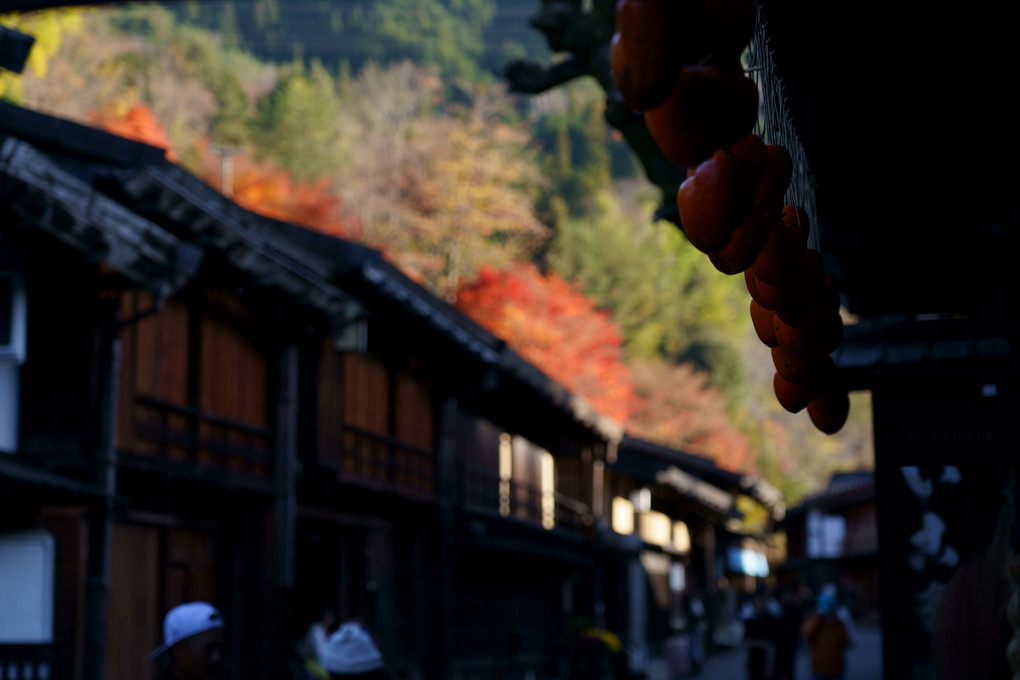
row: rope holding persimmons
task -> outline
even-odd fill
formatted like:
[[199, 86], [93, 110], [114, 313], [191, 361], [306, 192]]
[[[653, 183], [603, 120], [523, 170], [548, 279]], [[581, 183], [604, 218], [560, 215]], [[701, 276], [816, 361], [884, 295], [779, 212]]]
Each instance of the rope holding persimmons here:
[[[676, 195], [683, 230], [691, 244], [706, 255], [719, 271], [730, 276], [743, 272], [749, 294], [752, 323], [760, 340], [770, 348], [775, 369], [774, 391], [781, 406], [794, 413], [806, 409], [816, 429], [831, 435], [843, 428], [849, 413], [849, 391], [830, 355], [842, 341], [843, 327], [835, 278], [826, 272], [810, 226], [814, 211], [813, 192], [804, 192], [806, 166], [798, 145], [795, 158], [788, 143], [796, 137], [777, 113], [783, 99], [773, 88], [767, 43], [755, 0], [620, 0], [616, 7], [616, 27], [610, 48], [613, 80], [628, 106], [643, 113], [646, 126], [666, 159], [689, 170]], [[745, 69], [741, 56], [746, 53], [757, 62]], [[764, 104], [764, 124], [758, 115]]]

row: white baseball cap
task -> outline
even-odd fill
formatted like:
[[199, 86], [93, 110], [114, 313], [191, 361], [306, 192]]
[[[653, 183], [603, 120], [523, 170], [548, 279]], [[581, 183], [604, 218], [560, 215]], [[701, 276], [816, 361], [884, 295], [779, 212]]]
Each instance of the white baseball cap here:
[[164, 643], [150, 654], [150, 658], [154, 660], [162, 655], [176, 643], [209, 630], [223, 627], [223, 620], [219, 611], [210, 604], [203, 602], [191, 602], [179, 605], [171, 609], [164, 618]]
[[345, 623], [328, 638], [319, 653], [320, 664], [329, 672], [340, 674], [358, 674], [381, 668], [383, 664], [382, 657], [369, 635], [357, 623]]

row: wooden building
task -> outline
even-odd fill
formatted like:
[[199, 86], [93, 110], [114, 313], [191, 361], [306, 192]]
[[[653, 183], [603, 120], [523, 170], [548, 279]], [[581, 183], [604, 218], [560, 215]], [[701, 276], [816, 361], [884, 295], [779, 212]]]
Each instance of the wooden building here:
[[[622, 428], [542, 374], [498, 339], [403, 275], [375, 250], [250, 213], [165, 158], [160, 150], [38, 113], [0, 103], [0, 509], [1, 588], [28, 617], [0, 616], [0, 664], [31, 668], [32, 675], [86, 680], [154, 677], [148, 653], [160, 643], [162, 613], [179, 602], [203, 598], [221, 607], [226, 619], [229, 677], [283, 677], [310, 611], [323, 604], [366, 622], [392, 671], [411, 678], [500, 677], [509, 671], [561, 678], [571, 667], [571, 623], [606, 613], [628, 627], [620, 609], [631, 587], [619, 578], [620, 555], [659, 554], [649, 588], [659, 592], [662, 557], [702, 574], [708, 528], [729, 518], [740, 477], [678, 452], [649, 459], [636, 441], [621, 453]], [[613, 500], [643, 485], [655, 492], [652, 508], [693, 528], [691, 549], [654, 538], [636, 553], [611, 532]], [[650, 639], [640, 626], [620, 631], [634, 652]], [[646, 457], [639, 470], [625, 464]]]
[[[605, 583], [613, 585], [604, 591], [608, 624], [623, 633], [630, 644], [632, 672], [642, 672], [647, 658], [663, 656], [663, 642], [688, 624], [686, 601], [696, 597], [705, 604], [709, 633], [706, 647], [712, 650], [715, 637], [726, 643], [724, 631], [736, 621], [736, 611], [728, 612], [726, 593], [737, 595], [753, 589], [769, 575], [765, 546], [775, 519], [781, 518], [784, 510], [780, 493], [763, 480], [721, 468], [713, 460], [625, 435], [608, 470], [602, 495], [609, 512], [602, 539], [606, 556]], [[764, 519], [760, 527], [745, 525], [741, 508], [756, 507]], [[758, 558], [750, 568], [733, 556], [745, 552]]]
[[787, 558], [777, 571], [780, 582], [788, 580], [805, 584], [815, 593], [826, 583], [837, 584], [848, 599], [847, 603], [856, 620], [869, 620], [876, 623], [879, 616], [878, 530], [874, 473], [870, 471], [833, 473], [825, 487], [809, 495], [788, 511], [779, 526], [786, 534]]

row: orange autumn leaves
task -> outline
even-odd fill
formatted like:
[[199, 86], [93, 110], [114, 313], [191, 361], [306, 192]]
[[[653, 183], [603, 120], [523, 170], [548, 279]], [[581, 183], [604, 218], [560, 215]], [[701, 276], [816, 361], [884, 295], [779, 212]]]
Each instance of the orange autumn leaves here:
[[[247, 151], [233, 151], [229, 160], [232, 167], [231, 198], [243, 207], [268, 217], [306, 226], [337, 236], [357, 238], [361, 235], [360, 225], [354, 220], [342, 215], [339, 199], [328, 190], [326, 177], [310, 184], [295, 182], [289, 173], [271, 163], [257, 160]], [[166, 131], [149, 108], [143, 104], [136, 104], [123, 111], [108, 109], [91, 113], [89, 119], [92, 125], [117, 135], [164, 149], [168, 160], [177, 161], [178, 156], [170, 141]], [[219, 189], [224, 185], [224, 158], [206, 141], [201, 141], [197, 147], [200, 167], [198, 173], [207, 183]]]
[[165, 128], [159, 123], [154, 114], [148, 107], [142, 104], [136, 104], [123, 111], [112, 108], [99, 111], [94, 111], [89, 114], [89, 121], [91, 125], [116, 135], [151, 145], [165, 150], [167, 158], [172, 161], [177, 161], [177, 155], [172, 146]]
[[457, 296], [456, 306], [496, 335], [504, 339], [522, 356], [569, 390], [585, 397], [597, 411], [624, 422], [633, 410], [635, 397], [629, 370], [621, 359], [622, 336], [608, 313], [595, 309], [590, 301], [575, 288], [554, 274], [542, 275], [533, 265], [527, 264], [500, 271], [483, 265], [474, 281], [462, 287]]

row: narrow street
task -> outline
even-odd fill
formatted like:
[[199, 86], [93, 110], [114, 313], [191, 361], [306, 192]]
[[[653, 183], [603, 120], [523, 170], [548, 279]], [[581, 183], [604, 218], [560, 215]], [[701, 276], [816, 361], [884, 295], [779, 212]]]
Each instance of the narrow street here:
[[[848, 651], [846, 680], [879, 680], [882, 676], [881, 665], [881, 630], [876, 627], [858, 627], [858, 642], [855, 647]], [[743, 649], [739, 648], [715, 655], [707, 660], [700, 676], [701, 680], [741, 680], [746, 677], [745, 662], [747, 652]], [[799, 653], [795, 680], [807, 680], [811, 677], [807, 650], [805, 646]], [[670, 680], [669, 672], [664, 660], [656, 659], [650, 666], [648, 680]]]

